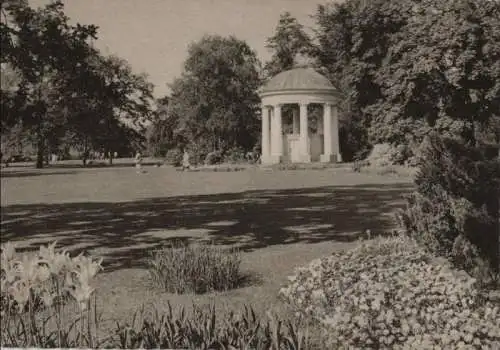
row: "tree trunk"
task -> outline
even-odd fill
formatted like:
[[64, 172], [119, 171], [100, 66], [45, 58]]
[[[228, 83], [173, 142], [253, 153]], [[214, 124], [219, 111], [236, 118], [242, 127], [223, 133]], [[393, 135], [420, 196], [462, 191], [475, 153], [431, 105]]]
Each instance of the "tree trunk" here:
[[496, 203], [496, 219], [494, 223], [494, 230], [492, 234], [494, 238], [495, 241], [496, 238], [496, 243], [493, 254], [494, 256], [494, 264], [493, 268], [497, 275], [500, 273], [500, 200], [499, 198], [500, 192], [497, 188]]
[[44, 160], [45, 162], [45, 166], [49, 166], [50, 164], [52, 154], [51, 153], [48, 147], [46, 147]]
[[42, 136], [40, 131], [38, 132], [37, 143], [37, 153], [36, 164], [36, 168], [43, 168], [44, 164], [45, 152], [45, 145], [43, 136]]
[[[45, 150], [46, 152], [45, 146], [46, 146], [43, 133], [42, 132], [42, 125], [43, 117], [45, 110], [40, 103], [39, 105], [38, 103], [36, 112], [34, 113], [38, 123], [37, 126], [37, 151], [36, 168], [43, 168], [44, 164]], [[42, 102], [42, 88], [41, 84], [39, 83], [37, 87], [38, 102]], [[43, 69], [40, 78], [40, 82], [44, 80], [43, 79], [44, 75], [43, 74]]]
[[112, 165], [113, 163], [113, 154], [110, 150], [109, 155], [109, 165]]

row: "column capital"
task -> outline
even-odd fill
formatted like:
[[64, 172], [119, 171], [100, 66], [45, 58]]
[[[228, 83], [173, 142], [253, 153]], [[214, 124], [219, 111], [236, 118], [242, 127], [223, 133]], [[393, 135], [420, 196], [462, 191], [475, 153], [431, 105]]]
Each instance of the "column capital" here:
[[309, 103], [310, 104], [309, 102], [301, 101], [297, 104], [299, 104], [299, 106], [304, 107], [308, 107]]

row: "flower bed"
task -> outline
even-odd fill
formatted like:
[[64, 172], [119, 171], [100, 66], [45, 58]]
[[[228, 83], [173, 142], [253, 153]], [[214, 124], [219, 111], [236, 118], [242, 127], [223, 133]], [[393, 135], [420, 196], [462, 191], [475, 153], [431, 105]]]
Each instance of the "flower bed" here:
[[76, 345], [95, 346], [98, 323], [92, 320], [96, 320], [94, 292], [94, 278], [101, 268], [102, 260], [97, 261], [92, 258], [81, 255], [71, 258], [67, 252], [55, 252], [55, 243], [46, 247], [41, 246], [39, 251], [29, 254], [18, 254], [12, 244], [8, 243], [2, 246], [1, 259], [1, 267], [0, 310], [2, 318], [1, 327], [1, 346], [24, 347], [28, 346], [43, 347], [72, 347]]
[[253, 168], [251, 167], [253, 166], [242, 166], [226, 164], [222, 164], [218, 165], [208, 165], [196, 167], [193, 167], [189, 169], [186, 169], [178, 168], [177, 171], [201, 172], [231, 172], [242, 171]]
[[331, 336], [332, 348], [402, 348], [427, 349], [435, 346], [443, 348], [470, 348], [493, 349], [500, 347], [499, 307], [484, 297], [476, 286], [476, 281], [467, 274], [454, 271], [445, 263], [439, 262], [407, 238], [391, 237], [365, 242], [353, 250], [335, 253], [331, 256], [311, 262], [308, 266], [297, 269], [296, 274], [290, 278], [290, 283], [280, 291], [281, 295], [300, 312], [310, 315], [328, 329]]
[[308, 336], [307, 324], [283, 319], [269, 311], [266, 317], [256, 314], [252, 307], [221, 313], [213, 306], [198, 306], [194, 304], [191, 313], [182, 307], [172, 307], [169, 302], [167, 309], [160, 310], [155, 302], [150, 308], [144, 307], [125, 319], [116, 319], [115, 327], [102, 330], [99, 313], [94, 278], [101, 268], [102, 261], [79, 255], [73, 258], [66, 252], [56, 252], [54, 244], [40, 247], [39, 252], [17, 253], [14, 245], [8, 243], [1, 246], [0, 333], [0, 346], [16, 348], [130, 348], [213, 349], [312, 349], [312, 343]]

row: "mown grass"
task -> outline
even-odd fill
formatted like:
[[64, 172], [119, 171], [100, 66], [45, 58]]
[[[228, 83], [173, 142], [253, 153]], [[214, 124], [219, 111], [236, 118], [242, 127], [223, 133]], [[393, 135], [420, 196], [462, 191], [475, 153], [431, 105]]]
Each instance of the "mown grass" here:
[[[171, 168], [144, 167], [146, 174], [137, 174], [133, 167], [112, 167], [94, 168], [52, 167], [48, 169], [18, 168], [2, 169], [2, 175], [12, 173], [12, 176], [2, 176], [1, 181], [2, 224], [5, 219], [4, 210], [22, 213], [25, 207], [37, 206], [36, 218], [21, 216], [24, 220], [44, 220], [43, 215], [54, 217], [60, 214], [56, 207], [77, 203], [96, 203], [89, 215], [75, 213], [75, 218], [88, 221], [85, 227], [91, 230], [98, 229], [104, 232], [109, 222], [101, 221], [98, 225], [94, 215], [98, 212], [107, 211], [111, 217], [117, 208], [131, 201], [151, 199], [152, 207], [142, 209], [141, 215], [149, 215], [159, 209], [153, 204], [159, 199], [207, 195], [212, 196], [223, 193], [240, 193], [244, 191], [278, 191], [300, 189], [307, 193], [307, 188], [332, 187], [331, 194], [323, 199], [315, 196], [324, 206], [335, 204], [336, 188], [360, 186], [374, 187], [408, 182], [399, 179], [363, 174], [354, 174], [348, 169], [270, 171], [252, 170], [233, 172], [178, 172]], [[333, 251], [354, 245], [356, 243], [340, 242], [333, 239], [314, 242], [315, 231], [307, 233], [297, 233], [297, 240], [241, 251], [240, 274], [254, 276], [251, 282], [223, 291], [217, 291], [200, 294], [177, 294], [155, 287], [146, 268], [137, 267], [132, 260], [129, 268], [106, 269], [96, 277], [97, 307], [102, 311], [101, 336], [116, 325], [115, 320], [126, 320], [143, 304], [153, 303], [159, 312], [167, 311], [169, 303], [192, 311], [192, 305], [213, 305], [218, 314], [242, 309], [244, 305], [251, 305], [258, 316], [263, 316], [270, 310], [285, 318], [292, 311], [278, 299], [278, 291], [296, 266], [303, 265], [313, 259], [328, 255]], [[91, 237], [81, 233], [63, 232], [49, 224], [43, 226], [47, 232], [42, 235], [45, 240], [52, 240], [73, 235], [79, 240], [60, 240], [60, 244], [70, 249], [73, 241], [77, 241], [77, 245], [92, 244], [104, 259], [103, 265], [108, 264], [107, 253], [114, 252], [111, 238], [120, 240], [120, 233]], [[205, 225], [191, 223], [196, 217], [191, 218], [187, 212], [175, 222], [176, 230], [168, 231], [171, 221], [165, 221], [165, 233], [158, 232], [158, 243], [181, 236], [193, 241], [206, 239]], [[239, 222], [241, 234], [231, 238], [242, 243], [260, 237], [273, 237], [277, 232], [261, 232], [251, 224], [269, 216], [268, 207], [252, 205], [251, 217], [243, 218], [246, 226]], [[287, 211], [298, 206], [294, 197], [286, 198], [286, 206], [280, 217], [295, 217], [299, 212]], [[21, 232], [27, 238], [17, 237], [21, 246], [36, 243], [36, 232]], [[232, 214], [233, 208], [246, 212], [244, 204], [232, 204], [227, 205], [227, 221], [235, 220]], [[280, 222], [278, 217], [269, 217], [270, 222], [278, 220], [275, 226], [284, 231], [288, 222]], [[357, 229], [346, 227], [346, 234]], [[143, 238], [139, 232], [136, 237], [138, 242]], [[144, 249], [143, 256], [148, 256], [149, 249]], [[330, 223], [338, 227], [343, 222], [334, 222]], [[160, 214], [168, 217], [170, 212], [166, 211]], [[339, 212], [336, 216], [339, 221], [343, 214]], [[347, 210], [339, 204], [338, 211]], [[10, 228], [15, 228], [16, 223], [9, 223]], [[183, 234], [182, 227], [190, 228]], [[199, 234], [193, 234], [199, 228]]]

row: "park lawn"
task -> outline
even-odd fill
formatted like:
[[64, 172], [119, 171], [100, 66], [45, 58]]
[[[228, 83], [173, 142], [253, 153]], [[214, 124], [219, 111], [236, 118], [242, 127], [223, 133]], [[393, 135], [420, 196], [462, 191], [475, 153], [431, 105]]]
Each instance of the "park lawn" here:
[[[1, 169], [2, 242], [15, 241], [19, 247], [28, 249], [57, 240], [59, 245], [75, 254], [83, 250], [104, 259], [105, 270], [97, 277], [98, 306], [103, 313], [102, 331], [115, 325], [114, 320], [127, 321], [141, 305], [146, 304], [161, 312], [169, 302], [175, 307], [191, 308], [192, 304], [215, 304], [219, 311], [240, 309], [244, 304], [251, 305], [260, 315], [272, 309], [282, 316], [288, 314], [287, 306], [278, 299], [278, 291], [296, 267], [336, 250], [354, 246], [358, 235], [369, 228], [374, 234], [390, 231], [392, 223], [390, 213], [403, 204], [402, 195], [412, 188], [409, 178], [354, 173], [348, 169], [303, 170], [289, 171], [253, 169], [236, 172], [179, 172], [171, 168], [145, 167], [145, 174], [138, 174], [133, 167], [118, 165], [114, 167], [86, 168], [63, 166], [37, 170], [28, 167]], [[151, 284], [144, 262], [152, 250], [169, 244], [174, 240], [191, 241], [211, 241], [217, 244], [237, 246], [242, 250], [242, 269], [251, 277], [247, 284], [234, 290], [203, 295], [175, 295], [164, 292]]]

